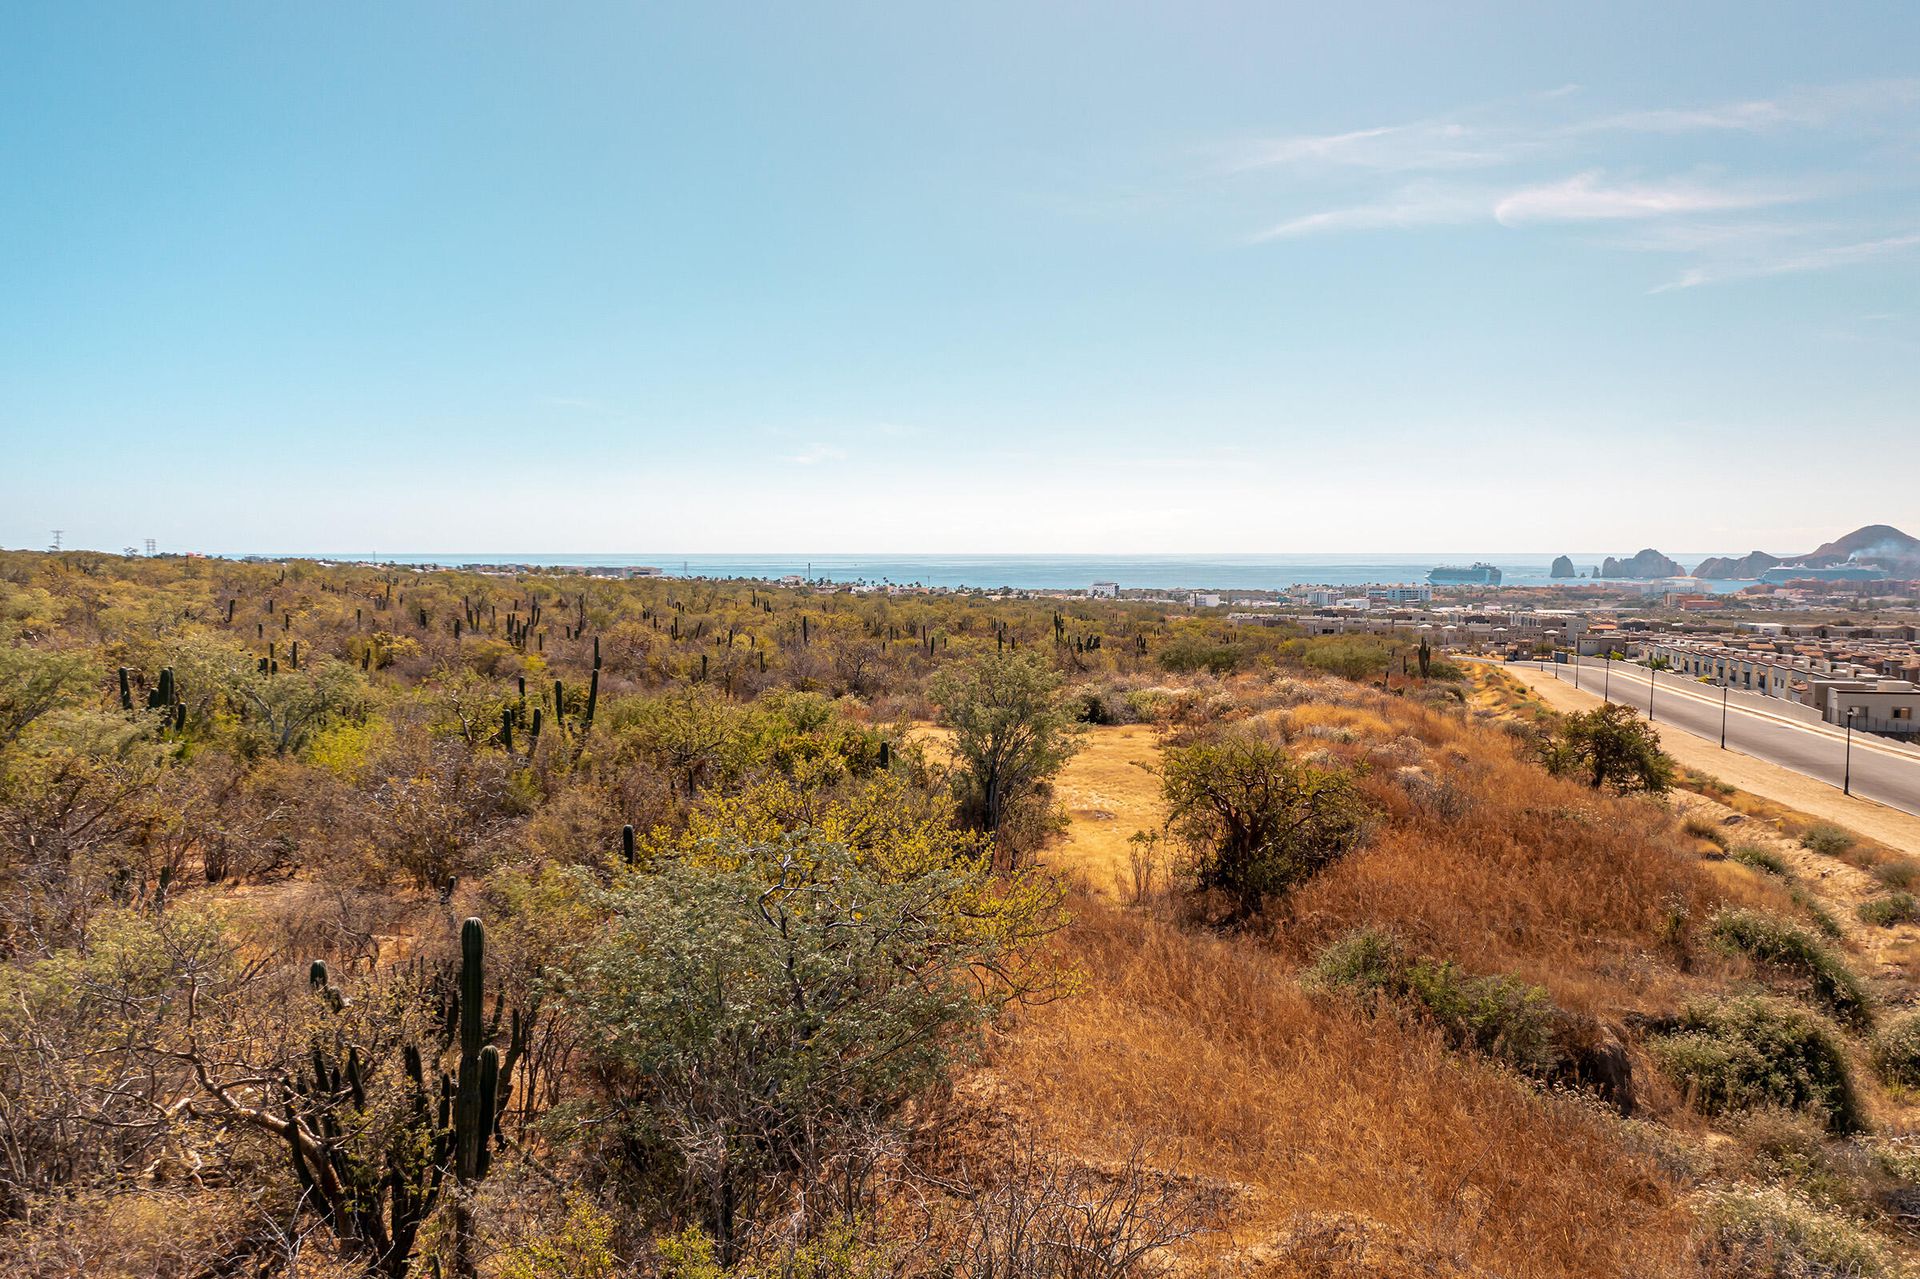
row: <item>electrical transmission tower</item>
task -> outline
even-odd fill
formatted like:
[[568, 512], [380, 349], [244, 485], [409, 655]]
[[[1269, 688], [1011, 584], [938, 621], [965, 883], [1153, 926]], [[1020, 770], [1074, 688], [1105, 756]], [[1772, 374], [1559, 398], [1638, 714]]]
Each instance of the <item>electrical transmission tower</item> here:
[[64, 530], [60, 529], [52, 529], [52, 543], [50, 549], [58, 553], [62, 548], [62, 541]]
[[156, 551], [156, 539], [149, 537], [144, 540], [144, 550], [146, 556], [151, 557], [155, 555]]

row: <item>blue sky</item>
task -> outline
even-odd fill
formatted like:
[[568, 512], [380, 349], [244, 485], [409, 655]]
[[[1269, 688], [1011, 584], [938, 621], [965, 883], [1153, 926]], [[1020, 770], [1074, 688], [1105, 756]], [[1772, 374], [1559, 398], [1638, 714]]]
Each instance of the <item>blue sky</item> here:
[[1447, 548], [1801, 550], [1863, 522], [1920, 525], [1912, 479], [1920, 413], [1920, 5], [1528, 4], [100, 5], [47, 0], [0, 11], [0, 546], [67, 544], [217, 550], [1358, 552]]

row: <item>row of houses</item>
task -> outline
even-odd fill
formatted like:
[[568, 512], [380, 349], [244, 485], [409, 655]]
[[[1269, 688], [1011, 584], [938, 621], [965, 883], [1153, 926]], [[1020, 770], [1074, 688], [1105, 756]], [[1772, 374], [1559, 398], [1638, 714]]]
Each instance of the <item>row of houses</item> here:
[[1676, 671], [1713, 684], [1773, 697], [1812, 708], [1824, 721], [1838, 725], [1849, 723], [1864, 731], [1904, 735], [1920, 733], [1920, 681], [1886, 677], [1872, 669], [1826, 654], [1768, 652], [1703, 640], [1678, 638], [1649, 638], [1644, 645], [1644, 655]]

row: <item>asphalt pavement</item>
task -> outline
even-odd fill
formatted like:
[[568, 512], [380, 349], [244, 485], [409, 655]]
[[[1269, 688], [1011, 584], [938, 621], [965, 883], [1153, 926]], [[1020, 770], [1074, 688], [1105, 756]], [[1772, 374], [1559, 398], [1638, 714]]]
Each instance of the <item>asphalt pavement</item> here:
[[[1861, 732], [1849, 733], [1812, 717], [1811, 709], [1765, 696], [1727, 690], [1723, 705], [1722, 689], [1687, 676], [1661, 671], [1649, 688], [1649, 672], [1643, 667], [1588, 657], [1577, 671], [1578, 687], [1648, 714], [1650, 697], [1655, 726], [1673, 726], [1718, 744], [1724, 731], [1726, 747], [1841, 787], [1850, 783], [1851, 793], [1911, 813], [1920, 814], [1920, 749]], [[1544, 669], [1571, 685], [1577, 680], [1574, 663], [1544, 663]], [[1537, 662], [1498, 664], [1542, 668]]]

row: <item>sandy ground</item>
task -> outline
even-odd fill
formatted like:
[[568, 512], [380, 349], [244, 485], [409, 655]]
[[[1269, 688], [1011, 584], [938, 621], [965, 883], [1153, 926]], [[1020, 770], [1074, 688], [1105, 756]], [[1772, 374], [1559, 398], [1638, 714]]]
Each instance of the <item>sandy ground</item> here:
[[1143, 766], [1156, 760], [1156, 730], [1144, 725], [1093, 728], [1056, 783], [1057, 793], [1071, 822], [1064, 838], [1047, 851], [1047, 860], [1062, 869], [1083, 873], [1093, 890], [1125, 897], [1131, 889], [1130, 837], [1137, 831], [1158, 831], [1162, 818], [1158, 779]]
[[[1662, 746], [1685, 767], [1716, 777], [1742, 790], [1780, 803], [1812, 817], [1834, 822], [1901, 851], [1920, 856], [1920, 818], [1862, 798], [1845, 796], [1833, 786], [1771, 763], [1719, 748], [1718, 743], [1667, 724], [1660, 724]], [[1503, 673], [1528, 686], [1550, 706], [1561, 711], [1585, 711], [1603, 703], [1599, 695], [1576, 689], [1549, 673], [1516, 665], [1501, 668]]]

